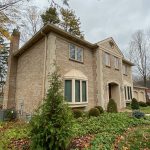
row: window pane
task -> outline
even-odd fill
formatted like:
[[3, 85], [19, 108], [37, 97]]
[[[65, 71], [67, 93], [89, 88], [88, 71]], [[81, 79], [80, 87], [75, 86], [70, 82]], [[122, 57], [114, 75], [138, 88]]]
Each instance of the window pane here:
[[70, 45], [70, 58], [75, 59], [75, 45], [71, 44]]
[[68, 102], [72, 102], [72, 81], [70, 80], [65, 80], [65, 98]]
[[115, 68], [118, 69], [119, 69], [119, 60], [116, 56], [114, 60], [115, 60]]
[[128, 85], [127, 89], [128, 93], [128, 101], [130, 98], [130, 89]]
[[85, 102], [87, 101], [87, 97], [86, 92], [87, 94], [86, 89], [86, 81], [82, 81], [82, 101]]
[[126, 86], [124, 86], [125, 98], [126, 101], [127, 97]]
[[80, 102], [80, 80], [75, 80], [75, 102]]
[[130, 86], [130, 99], [132, 99], [132, 90]]
[[78, 61], [82, 61], [82, 48], [77, 48], [77, 59]]
[[105, 65], [110, 66], [110, 55], [107, 53], [105, 53]]

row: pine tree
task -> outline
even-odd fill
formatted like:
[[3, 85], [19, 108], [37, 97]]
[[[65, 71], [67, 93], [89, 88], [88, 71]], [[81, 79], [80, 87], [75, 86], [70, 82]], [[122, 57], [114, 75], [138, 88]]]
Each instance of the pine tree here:
[[64, 30], [72, 34], [73, 35], [77, 36], [81, 38], [83, 38], [83, 35], [81, 31], [80, 30], [80, 23], [81, 25], [80, 19], [76, 17], [75, 12], [72, 10], [62, 8], [60, 11], [62, 16], [62, 22], [61, 24]]
[[51, 6], [50, 8], [45, 11], [47, 12], [44, 12], [41, 16], [42, 20], [45, 26], [47, 23], [54, 24], [59, 24], [60, 21], [56, 7]]
[[47, 96], [44, 101], [42, 105], [38, 110], [36, 114], [32, 117], [31, 124], [31, 139], [32, 143], [31, 145], [32, 149], [49, 150], [65, 150], [69, 143], [73, 132], [72, 133], [73, 123], [73, 116], [71, 111], [69, 107], [65, 104], [64, 103], [64, 98], [62, 94], [62, 80], [57, 70], [50, 76], [50, 85], [49, 89], [47, 93]]
[[3, 93], [3, 87], [5, 83], [7, 71], [8, 58], [9, 52], [9, 48], [8, 48], [6, 43], [5, 43], [3, 38], [1, 36], [0, 38], [0, 87], [2, 90], [2, 95]]

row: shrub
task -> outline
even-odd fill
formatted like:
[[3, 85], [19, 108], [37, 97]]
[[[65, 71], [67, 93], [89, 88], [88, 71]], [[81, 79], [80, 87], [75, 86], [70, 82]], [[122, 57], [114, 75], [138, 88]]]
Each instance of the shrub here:
[[112, 99], [110, 99], [107, 106], [107, 112], [113, 113], [117, 113], [118, 111], [116, 102]]
[[89, 117], [92, 116], [96, 117], [100, 115], [100, 111], [96, 108], [91, 108], [89, 111]]
[[138, 119], [143, 118], [144, 118], [145, 114], [142, 112], [138, 111], [134, 111], [132, 114], [132, 116]]
[[72, 112], [68, 105], [64, 104], [64, 98], [62, 94], [62, 80], [60, 75], [59, 74], [57, 68], [56, 71], [54, 71], [50, 77], [50, 84], [49, 89], [47, 93], [47, 95], [42, 104], [32, 118], [30, 123], [31, 127], [30, 135], [31, 139], [31, 149], [50, 150], [65, 150], [70, 142], [71, 137], [72, 139], [73, 133], [73, 126], [74, 124]]
[[76, 117], [76, 119], [82, 117], [83, 114], [81, 110], [75, 109], [73, 109], [73, 114], [75, 119]]
[[139, 106], [143, 107], [147, 107], [147, 104], [144, 102], [140, 101], [139, 104]]
[[4, 120], [7, 121], [12, 121], [16, 119], [17, 117], [17, 113], [15, 109], [11, 108], [12, 109], [8, 109], [4, 110]]
[[131, 104], [132, 111], [133, 110], [138, 110], [139, 109], [139, 105], [138, 101], [134, 98], [133, 97]]
[[104, 113], [103, 107], [99, 106], [95, 106], [95, 108], [97, 108], [100, 112], [100, 114]]
[[148, 101], [146, 102], [147, 106], [150, 106], [150, 101]]

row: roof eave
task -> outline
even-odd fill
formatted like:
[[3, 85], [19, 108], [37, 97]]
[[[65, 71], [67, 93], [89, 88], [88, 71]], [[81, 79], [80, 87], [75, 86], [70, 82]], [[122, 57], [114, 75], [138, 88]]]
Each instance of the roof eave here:
[[99, 46], [97, 44], [93, 44], [89, 42], [79, 38], [75, 36], [70, 34], [71, 33], [68, 33], [65, 31], [53, 25], [48, 24], [46, 25], [42, 28], [28, 41], [18, 50], [16, 52], [15, 51], [13, 55], [16, 56], [20, 55], [21, 54], [27, 49], [29, 48], [39, 40], [43, 38], [44, 36], [44, 34], [49, 34], [47, 33], [53, 32], [66, 38], [73, 41], [85, 46], [91, 49], [97, 49]]

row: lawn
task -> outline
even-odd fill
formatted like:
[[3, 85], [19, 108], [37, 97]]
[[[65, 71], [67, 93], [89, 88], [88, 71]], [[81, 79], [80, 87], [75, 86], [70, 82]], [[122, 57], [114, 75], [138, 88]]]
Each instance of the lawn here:
[[[149, 136], [150, 118], [146, 119], [139, 119], [133, 118], [126, 113], [115, 113], [117, 114], [109, 113], [105, 113], [98, 117], [90, 117], [92, 118], [85, 117], [77, 119], [75, 123], [74, 124], [74, 135], [71, 140], [70, 149], [78, 149], [82, 148], [83, 149], [85, 148], [91, 150], [96, 150], [100, 149], [105, 150], [115, 149], [117, 147], [115, 143], [116, 143], [116, 139], [122, 135], [122, 134], [127, 132], [129, 136], [129, 138], [128, 139], [126, 135], [123, 140], [118, 143], [119, 148], [122, 149], [124, 146], [127, 147], [127, 145], [134, 145], [131, 141], [133, 136], [135, 136], [136, 142], [140, 144], [142, 140], [145, 141], [144, 137], [143, 136], [147, 138], [149, 141]], [[21, 122], [18, 122], [14, 123], [2, 123], [0, 126], [0, 138], [1, 136], [0, 145], [0, 149], [11, 149], [9, 148], [18, 149], [15, 147], [23, 147], [22, 150], [24, 149], [28, 149], [29, 141], [29, 125]], [[144, 146], [150, 149], [150, 145], [148, 143], [144, 144], [140, 146]], [[134, 132], [128, 132], [128, 130], [134, 128]], [[140, 135], [139, 137], [135, 135]]]
[[[146, 114], [150, 114], [150, 106], [146, 106], [148, 107], [140, 107], [140, 111]], [[129, 106], [125, 107], [130, 110], [131, 110], [131, 107]]]
[[145, 113], [146, 114], [150, 114], [150, 106], [146, 106], [148, 107], [140, 107], [140, 111]]

